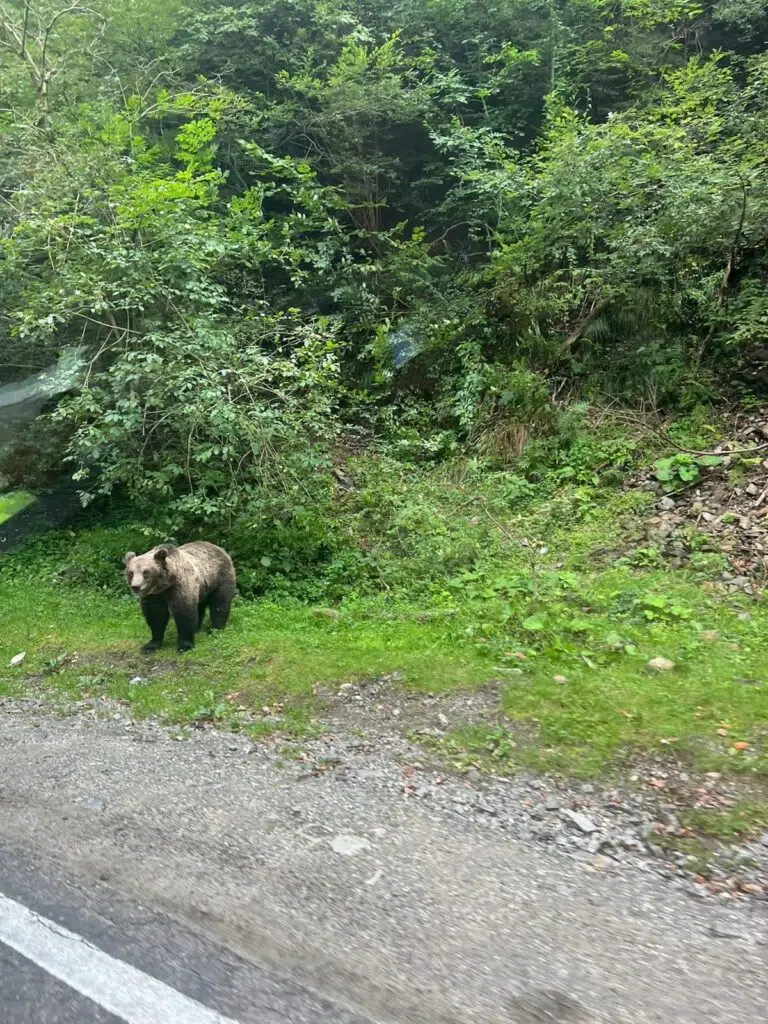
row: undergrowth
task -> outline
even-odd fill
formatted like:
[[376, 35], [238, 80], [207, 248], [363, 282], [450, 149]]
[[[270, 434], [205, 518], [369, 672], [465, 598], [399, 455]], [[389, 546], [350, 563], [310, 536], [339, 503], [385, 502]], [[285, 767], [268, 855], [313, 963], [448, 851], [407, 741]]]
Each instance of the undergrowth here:
[[556, 540], [559, 526], [580, 524], [580, 532], [571, 538], [572, 555], [601, 530], [600, 523], [640, 508], [648, 501], [648, 495], [617, 492], [617, 484], [658, 445], [654, 438], [641, 442], [617, 422], [608, 419], [596, 429], [581, 416], [561, 434], [533, 439], [510, 468], [494, 468], [471, 453], [436, 462], [423, 459], [423, 443], [407, 451], [398, 446], [399, 430], [343, 463], [347, 485], [336, 490], [317, 488], [318, 499], [311, 507], [299, 506], [289, 520], [254, 521], [245, 509], [241, 517], [206, 528], [195, 525], [182, 534], [170, 532], [162, 514], [117, 503], [86, 510], [79, 528], [44, 533], [10, 556], [0, 556], [2, 579], [61, 580], [118, 595], [124, 591], [119, 569], [125, 550], [142, 550], [161, 539], [182, 542], [204, 536], [228, 548], [238, 566], [239, 588], [242, 596], [327, 603], [387, 593], [400, 600], [435, 601], [460, 591], [470, 595], [491, 589], [512, 563], [527, 573], [530, 554], [517, 558], [521, 544], [532, 552], [546, 536]]
[[[345, 461], [346, 486], [313, 519], [323, 550], [282, 539], [284, 550], [256, 535], [248, 549], [237, 532], [213, 538], [234, 549], [242, 589], [230, 626], [220, 635], [201, 635], [194, 653], [182, 659], [169, 647], [149, 661], [137, 653], [146, 630], [122, 578], [122, 554], [160, 539], [121, 508], [74, 529], [43, 534], [1, 561], [0, 599], [5, 609], [0, 665], [26, 651], [24, 664], [3, 670], [0, 685], [5, 695], [41, 694], [64, 710], [73, 700], [120, 701], [137, 716], [154, 716], [170, 723], [210, 723], [259, 735], [274, 731], [299, 738], [322, 728], [322, 691], [347, 681], [391, 677], [416, 690], [443, 693], [495, 681], [502, 696], [493, 722], [468, 722], [429, 743], [447, 762], [464, 769], [471, 763], [503, 773], [525, 768], [575, 776], [623, 772], [642, 757], [681, 759], [693, 767], [756, 780], [768, 772], [768, 608], [763, 598], [724, 594], [714, 585], [723, 565], [711, 551], [675, 570], [644, 539], [643, 517], [654, 496], [624, 483], [639, 464], [651, 465], [665, 454], [657, 439], [642, 439], [614, 423], [575, 433], [566, 444], [531, 445], [512, 467], [503, 470], [469, 458], [427, 463], [401, 460], [375, 448]], [[711, 424], [696, 416], [674, 427], [679, 444], [712, 444]], [[648, 665], [661, 657], [666, 669]]]
[[[512, 469], [492, 471], [472, 459], [431, 465], [398, 462], [390, 455], [370, 453], [348, 460], [345, 470], [353, 485], [336, 495], [333, 520], [324, 527], [334, 542], [312, 572], [293, 573], [260, 552], [259, 540], [240, 568], [243, 591], [230, 626], [222, 635], [201, 637], [193, 655], [184, 661], [169, 650], [148, 664], [135, 654], [146, 629], [124, 588], [120, 564], [123, 551], [151, 543], [141, 524], [101, 525], [43, 535], [3, 561], [0, 598], [7, 609], [0, 651], [3, 663], [26, 649], [24, 667], [6, 670], [2, 684], [9, 695], [31, 687], [67, 700], [84, 695], [122, 700], [136, 713], [174, 721], [211, 720], [231, 727], [300, 732], [321, 718], [316, 686], [399, 672], [407, 686], [438, 693], [499, 679], [502, 693], [497, 726], [467, 724], [439, 741], [440, 752], [457, 764], [492, 764], [496, 772], [525, 767], [585, 776], [616, 769], [639, 754], [676, 754], [700, 768], [756, 776], [768, 769], [765, 741], [768, 718], [768, 610], [762, 598], [726, 596], [711, 587], [721, 563], [707, 559], [675, 571], [641, 542], [643, 517], [652, 495], [616, 484], [639, 463], [659, 456], [654, 446], [613, 428], [572, 441], [566, 466], [556, 448], [537, 462], [530, 453]], [[649, 668], [648, 662], [662, 656], [674, 665], [664, 672]], [[326, 615], [314, 616], [311, 604], [333, 605]], [[692, 422], [690, 433], [703, 433], [702, 423]]]

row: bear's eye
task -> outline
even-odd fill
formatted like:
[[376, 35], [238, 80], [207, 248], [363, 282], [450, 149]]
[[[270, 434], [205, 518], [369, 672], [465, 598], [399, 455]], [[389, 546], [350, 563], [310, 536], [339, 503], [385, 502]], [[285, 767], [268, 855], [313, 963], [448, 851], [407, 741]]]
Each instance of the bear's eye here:
[[143, 570], [142, 575], [145, 578], [149, 575], [148, 570]]

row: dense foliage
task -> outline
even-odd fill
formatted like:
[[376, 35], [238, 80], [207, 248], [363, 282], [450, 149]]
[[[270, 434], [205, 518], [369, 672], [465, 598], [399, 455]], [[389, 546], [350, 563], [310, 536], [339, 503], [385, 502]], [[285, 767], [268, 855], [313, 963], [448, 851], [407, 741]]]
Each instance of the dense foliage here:
[[325, 558], [344, 541], [323, 511], [333, 499], [333, 468], [354, 434], [400, 461], [435, 460], [463, 450], [501, 467], [518, 460], [523, 481], [544, 454], [573, 443], [589, 400], [688, 407], [719, 392], [760, 388], [768, 338], [768, 5], [762, 0], [390, 0], [165, 0], [2, 0], [0, 18], [0, 384], [36, 374], [68, 347], [79, 350], [83, 368], [76, 386], [3, 450], [0, 470], [7, 484], [40, 485], [70, 465], [87, 501], [106, 494], [128, 499], [171, 533], [209, 522], [234, 532], [268, 567], [276, 557]]

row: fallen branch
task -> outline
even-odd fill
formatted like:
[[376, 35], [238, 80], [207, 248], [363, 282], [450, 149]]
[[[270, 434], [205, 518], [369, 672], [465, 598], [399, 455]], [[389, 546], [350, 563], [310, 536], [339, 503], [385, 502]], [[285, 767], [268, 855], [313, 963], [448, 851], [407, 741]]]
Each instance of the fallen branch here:
[[608, 300], [599, 301], [595, 298], [589, 311], [576, 325], [571, 331], [565, 341], [565, 345], [566, 349], [570, 349], [580, 338], [589, 325], [605, 308], [608, 304]]
[[509, 542], [514, 544], [519, 542], [488, 510], [484, 503], [483, 505], [483, 510], [489, 519]]
[[630, 417], [621, 417], [626, 422], [654, 434], [679, 451], [689, 454], [700, 456], [718, 456], [750, 454], [768, 449], [768, 442], [748, 448], [732, 449], [725, 451], [704, 451], [687, 447], [677, 442], [663, 430], [655, 428], [644, 422]]

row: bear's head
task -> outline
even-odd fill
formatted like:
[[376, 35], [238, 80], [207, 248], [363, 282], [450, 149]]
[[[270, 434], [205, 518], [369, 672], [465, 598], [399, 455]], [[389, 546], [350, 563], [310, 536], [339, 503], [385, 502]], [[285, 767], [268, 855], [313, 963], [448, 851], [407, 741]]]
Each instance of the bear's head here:
[[140, 555], [133, 552], [127, 552], [124, 558], [126, 579], [133, 593], [138, 597], [147, 597], [154, 594], [158, 594], [170, 588], [175, 582], [175, 576], [172, 556], [175, 549], [168, 546], [160, 546]]

